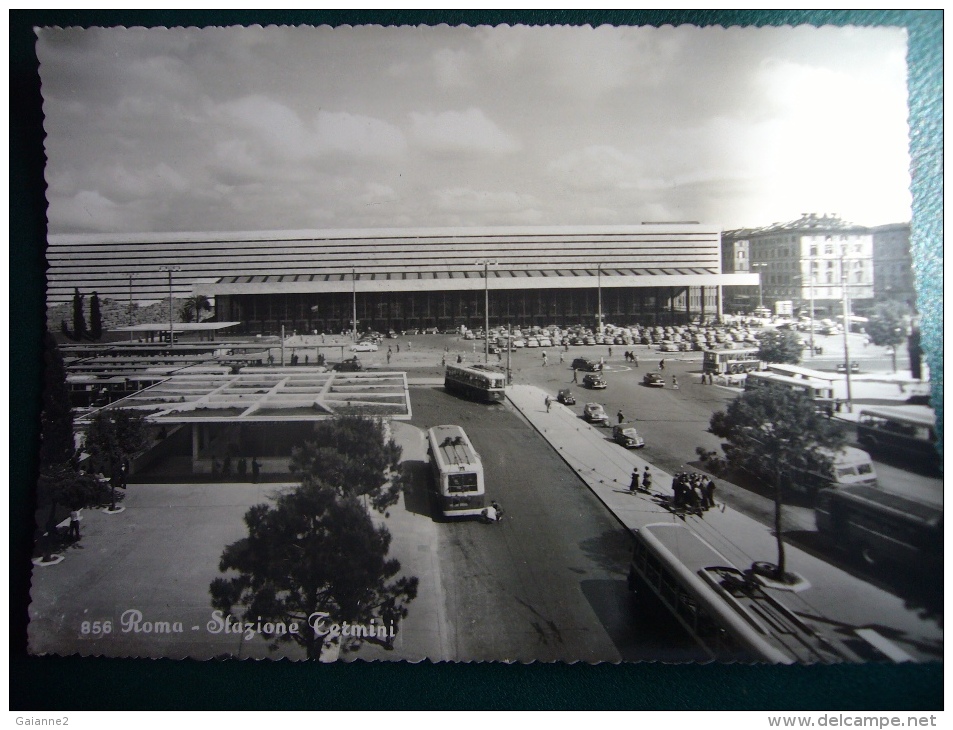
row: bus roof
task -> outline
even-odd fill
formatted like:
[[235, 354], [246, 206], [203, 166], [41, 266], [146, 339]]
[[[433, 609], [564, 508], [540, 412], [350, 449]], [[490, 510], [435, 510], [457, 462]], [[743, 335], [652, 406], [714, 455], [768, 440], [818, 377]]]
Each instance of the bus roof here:
[[831, 382], [842, 379], [840, 376], [835, 376], [828, 372], [824, 372], [802, 367], [796, 365], [768, 363], [767, 369], [778, 374], [793, 377], [800, 377], [827, 381]]
[[439, 425], [429, 429], [430, 436], [433, 448], [434, 458], [438, 459], [439, 464], [444, 467], [457, 466], [461, 467], [478, 464], [480, 460], [479, 457], [462, 427], [454, 425]]
[[903, 405], [901, 406], [882, 406], [874, 408], [865, 407], [860, 410], [858, 417], [868, 414], [872, 416], [896, 420], [902, 420], [917, 425], [932, 427], [936, 425], [936, 414], [929, 406]]
[[476, 363], [467, 365], [459, 364], [448, 364], [446, 368], [461, 371], [470, 371], [490, 375], [506, 375], [503, 369], [497, 366], [485, 364]]

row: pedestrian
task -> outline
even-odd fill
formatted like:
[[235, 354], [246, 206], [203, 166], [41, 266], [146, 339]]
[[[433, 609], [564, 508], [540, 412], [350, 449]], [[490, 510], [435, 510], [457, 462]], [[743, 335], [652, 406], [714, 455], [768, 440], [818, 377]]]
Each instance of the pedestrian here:
[[707, 375], [703, 372], [701, 375], [701, 379], [700, 384], [702, 385], [706, 385], [707, 383], [706, 379]]
[[268, 361], [269, 365], [273, 365], [274, 361], [274, 356], [273, 354], [270, 350], [268, 356]]
[[462, 355], [460, 354], [458, 354], [457, 359], [457, 364], [461, 364], [463, 360]]
[[637, 367], [639, 366], [639, 362], [637, 354], [636, 355], [633, 351], [633, 356], [632, 354], [634, 366]]
[[257, 460], [257, 456], [253, 456], [251, 464], [252, 474], [252, 479], [253, 483], [258, 483], [260, 474], [261, 466], [260, 462]]
[[613, 353], [613, 349], [612, 346], [609, 346], [608, 349], [608, 354], [609, 358], [611, 358]]
[[502, 363], [502, 355], [501, 351], [499, 351], [497, 352], [498, 362]]
[[247, 462], [245, 458], [241, 457], [237, 463], [237, 473], [241, 481], [244, 481], [247, 471]]
[[625, 419], [624, 416], [623, 411], [620, 409], [617, 414], [618, 423], [621, 424], [623, 423]]
[[645, 491], [650, 491], [652, 484], [652, 475], [650, 469], [647, 464], [644, 468], [644, 472], [642, 478], [642, 489]]
[[549, 395], [546, 395], [545, 400], [545, 405], [547, 413], [549, 413], [551, 409], [551, 405], [552, 403], [551, 399]]
[[715, 507], [714, 494], [716, 486], [713, 480], [709, 477], [707, 477], [703, 487], [704, 504], [706, 509]]
[[672, 386], [675, 390], [679, 389], [677, 378], [678, 377], [674, 376], [672, 378]]
[[[446, 354], [443, 354], [441, 360], [441, 366], [444, 367], [446, 366]], [[389, 355], [388, 357], [388, 363], [389, 361]]]
[[639, 489], [640, 481], [640, 476], [639, 471], [637, 466], [634, 467], [632, 472], [630, 484], [629, 491], [633, 493]]
[[75, 509], [70, 512], [69, 537], [77, 540], [81, 539], [80, 532], [80, 523], [81, 517], [79, 509]]
[[400, 347], [399, 343], [396, 343], [396, 352], [399, 353], [400, 353]]
[[578, 384], [578, 373], [577, 369], [573, 368], [573, 383]]
[[659, 366], [658, 366], [660, 371], [664, 371], [665, 367], [665, 362], [664, 358], [659, 361]]
[[560, 352], [560, 364], [563, 364], [565, 359], [564, 354], [563, 352]]
[[389, 347], [386, 356], [387, 365], [388, 364], [390, 364], [392, 356], [392, 351]]
[[547, 366], [548, 358], [547, 353], [543, 351], [542, 356], [543, 366], [545, 367]]
[[305, 366], [308, 366], [309, 362], [309, 354], [306, 354], [305, 357]]

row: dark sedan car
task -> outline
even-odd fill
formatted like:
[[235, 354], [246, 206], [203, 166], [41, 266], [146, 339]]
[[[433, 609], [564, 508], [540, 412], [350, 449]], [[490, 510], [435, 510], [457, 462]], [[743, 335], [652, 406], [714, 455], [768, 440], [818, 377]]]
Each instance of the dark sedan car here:
[[607, 385], [606, 381], [601, 376], [594, 373], [588, 373], [583, 380], [583, 385], [588, 388], [595, 389], [605, 389]]
[[332, 369], [339, 372], [356, 372], [363, 371], [363, 366], [360, 360], [356, 357], [349, 360], [345, 360], [337, 364]]
[[642, 382], [644, 386], [651, 387], [664, 387], [665, 383], [664, 379], [659, 373], [646, 373], [643, 377]]
[[574, 405], [576, 401], [572, 393], [569, 389], [561, 389], [557, 395], [557, 401], [562, 404], [567, 405]]
[[639, 434], [634, 424], [630, 423], [622, 423], [613, 427], [613, 440], [627, 448], [640, 448], [644, 447], [645, 443], [643, 439]]
[[589, 372], [597, 372], [602, 370], [602, 365], [598, 362], [593, 361], [587, 358], [574, 358], [572, 365], [573, 370], [579, 370]]

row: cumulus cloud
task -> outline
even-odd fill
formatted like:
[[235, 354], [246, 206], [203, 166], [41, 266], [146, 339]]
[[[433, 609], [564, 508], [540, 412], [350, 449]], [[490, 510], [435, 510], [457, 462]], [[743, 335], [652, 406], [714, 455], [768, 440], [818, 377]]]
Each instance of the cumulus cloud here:
[[472, 108], [462, 111], [447, 111], [439, 113], [411, 113], [412, 137], [418, 147], [438, 153], [465, 153], [504, 154], [518, 151], [521, 147], [519, 141], [505, 132], [480, 109]]
[[575, 189], [589, 191], [602, 191], [636, 187], [644, 176], [639, 159], [614, 147], [605, 145], [592, 145], [582, 149], [570, 151], [549, 163], [548, 170], [561, 184]]
[[487, 212], [494, 213], [505, 212], [509, 213], [523, 211], [540, 203], [533, 195], [525, 195], [510, 191], [476, 190], [464, 187], [457, 187], [434, 191], [438, 209], [446, 211], [451, 210], [457, 210], [469, 212]]

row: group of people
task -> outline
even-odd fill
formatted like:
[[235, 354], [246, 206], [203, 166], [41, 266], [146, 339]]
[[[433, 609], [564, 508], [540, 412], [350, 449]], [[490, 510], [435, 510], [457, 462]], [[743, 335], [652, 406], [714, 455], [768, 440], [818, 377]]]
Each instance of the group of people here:
[[638, 356], [634, 352], [630, 351], [624, 351], [624, 357], [626, 361], [631, 363], [638, 368], [639, 362]]
[[683, 473], [679, 472], [673, 478], [672, 487], [674, 494], [673, 502], [676, 508], [682, 508], [700, 512], [705, 511], [715, 506], [714, 498], [715, 484], [711, 478], [705, 475], [697, 473]]

